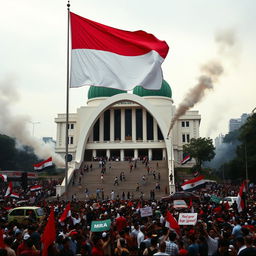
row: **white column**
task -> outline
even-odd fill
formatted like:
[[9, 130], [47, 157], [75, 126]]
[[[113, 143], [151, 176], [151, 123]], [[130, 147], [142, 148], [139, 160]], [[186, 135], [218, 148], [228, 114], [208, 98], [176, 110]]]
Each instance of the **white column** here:
[[146, 119], [146, 111], [144, 108], [142, 112], [143, 118], [143, 141], [146, 141], [147, 139], [147, 131], [146, 122], [147, 124]]
[[110, 157], [110, 150], [108, 148], [106, 151], [106, 155], [109, 160]]
[[124, 161], [124, 150], [122, 148], [120, 151], [120, 161]]
[[94, 148], [92, 151], [93, 158], [96, 158], [96, 150]]
[[136, 141], [136, 110], [134, 107], [132, 110], [132, 141]]
[[125, 141], [125, 109], [121, 109], [121, 141]]
[[148, 149], [148, 159], [151, 160], [152, 160], [152, 149]]
[[162, 159], [165, 160], [166, 160], [166, 149], [164, 149], [166, 148], [162, 149]]
[[99, 134], [100, 132], [99, 137], [99, 141], [102, 141], [100, 142], [104, 141], [104, 115], [101, 115], [99, 121], [99, 130], [100, 130]]
[[114, 141], [114, 121], [115, 123], [114, 116], [114, 109], [110, 109], [110, 141]]
[[158, 140], [158, 134], [157, 123], [155, 119], [153, 117], [153, 140], [156, 141]]
[[90, 133], [89, 142], [93, 142], [93, 126]]
[[134, 158], [137, 159], [138, 157], [138, 149], [134, 149]]

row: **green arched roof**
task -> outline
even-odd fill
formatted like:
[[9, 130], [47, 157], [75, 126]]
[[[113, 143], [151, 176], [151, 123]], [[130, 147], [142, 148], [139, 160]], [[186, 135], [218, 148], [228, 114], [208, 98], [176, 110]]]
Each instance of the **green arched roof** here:
[[143, 97], [146, 96], [160, 96], [172, 98], [172, 91], [170, 85], [164, 80], [163, 80], [161, 88], [158, 90], [150, 90], [144, 89], [144, 88], [140, 86], [136, 86], [133, 90], [133, 94]]
[[88, 99], [90, 99], [100, 97], [110, 97], [115, 95], [117, 94], [126, 93], [128, 92], [116, 89], [103, 87], [94, 86], [92, 86], [89, 88], [88, 95]]

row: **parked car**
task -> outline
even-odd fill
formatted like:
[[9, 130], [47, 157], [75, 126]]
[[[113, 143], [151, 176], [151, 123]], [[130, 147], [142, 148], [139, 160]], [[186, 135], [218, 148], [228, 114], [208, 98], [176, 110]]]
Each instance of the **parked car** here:
[[184, 200], [174, 200], [173, 203], [173, 208], [177, 210], [183, 209], [187, 209], [188, 207], [188, 206]]
[[223, 198], [220, 202], [220, 204], [228, 202], [229, 206], [232, 206], [234, 202], [238, 201], [237, 200], [237, 197], [231, 196]]
[[29, 206], [25, 206], [23, 207], [17, 207], [9, 210], [8, 217], [8, 222], [11, 222], [15, 220], [20, 223], [24, 221], [30, 219], [28, 218], [35, 220], [35, 221], [39, 221], [45, 217], [45, 214], [43, 209], [39, 207]]

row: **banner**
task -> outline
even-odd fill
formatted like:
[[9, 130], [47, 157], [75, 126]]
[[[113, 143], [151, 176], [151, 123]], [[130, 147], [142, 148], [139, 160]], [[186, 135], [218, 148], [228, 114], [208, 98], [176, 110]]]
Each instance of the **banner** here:
[[214, 202], [215, 203], [219, 204], [221, 200], [222, 199], [216, 196], [217, 195], [212, 195], [210, 199], [210, 201]]
[[153, 207], [143, 207], [145, 208], [140, 208], [140, 213], [142, 218], [143, 217], [152, 216], [153, 215], [152, 208]]
[[94, 232], [101, 232], [110, 230], [111, 222], [111, 220], [109, 219], [105, 220], [99, 221], [92, 221], [91, 226], [91, 231]]
[[178, 224], [181, 225], [195, 225], [197, 222], [197, 213], [180, 213], [179, 216]]

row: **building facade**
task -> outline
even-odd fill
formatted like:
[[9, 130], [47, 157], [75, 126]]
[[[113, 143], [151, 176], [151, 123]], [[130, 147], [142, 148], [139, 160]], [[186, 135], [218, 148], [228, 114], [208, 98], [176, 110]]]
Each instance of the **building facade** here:
[[[176, 122], [169, 137], [167, 138], [168, 131], [175, 109], [173, 103], [171, 86], [164, 80], [160, 90], [146, 90], [138, 86], [130, 93], [113, 89], [98, 87], [91, 87], [88, 92], [87, 106], [81, 106], [76, 113], [69, 114], [69, 122], [68, 126], [69, 138], [69, 153], [72, 154], [78, 169], [83, 161], [89, 161], [101, 157], [106, 157], [115, 160], [123, 161], [130, 158], [139, 158], [147, 156], [149, 160], [168, 160], [169, 173], [173, 173], [175, 163], [179, 164], [183, 157], [182, 147], [185, 143], [189, 143], [190, 139], [199, 137], [199, 127], [201, 118], [198, 111], [189, 111]], [[55, 120], [57, 124], [56, 152], [64, 156], [65, 154], [65, 128], [66, 114], [59, 114]]]

